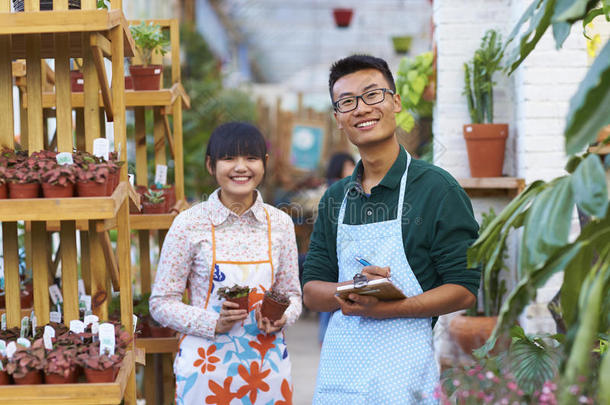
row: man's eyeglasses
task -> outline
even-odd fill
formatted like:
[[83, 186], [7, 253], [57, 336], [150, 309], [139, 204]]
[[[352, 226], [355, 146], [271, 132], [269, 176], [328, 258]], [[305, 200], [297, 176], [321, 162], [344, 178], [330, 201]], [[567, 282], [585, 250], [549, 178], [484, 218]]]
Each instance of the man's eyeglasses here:
[[394, 96], [395, 92], [389, 89], [385, 88], [378, 88], [380, 89], [375, 89], [365, 92], [358, 96], [351, 96], [342, 98], [333, 103], [334, 109], [339, 112], [344, 113], [352, 111], [356, 109], [358, 105], [358, 99], [361, 99], [365, 104], [370, 105], [374, 105], [380, 103], [384, 101], [386, 92]]

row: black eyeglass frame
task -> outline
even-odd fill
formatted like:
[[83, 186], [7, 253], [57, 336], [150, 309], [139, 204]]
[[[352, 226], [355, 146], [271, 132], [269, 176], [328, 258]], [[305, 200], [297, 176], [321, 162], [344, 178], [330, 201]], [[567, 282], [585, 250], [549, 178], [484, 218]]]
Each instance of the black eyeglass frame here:
[[[379, 88], [375, 89], [371, 89], [357, 96], [352, 96], [344, 97], [332, 103], [333, 107], [336, 112], [345, 113], [350, 112], [354, 110], [358, 107], [358, 99], [360, 99], [367, 105], [375, 105], [381, 103], [385, 100], [386, 92], [392, 95], [397, 94], [393, 90], [386, 88]], [[383, 96], [381, 100], [376, 102], [370, 103], [366, 101], [363, 96], [371, 92], [382, 90]], [[356, 101], [354, 108], [342, 112], [339, 108], [339, 103], [347, 99], [355, 99]]]

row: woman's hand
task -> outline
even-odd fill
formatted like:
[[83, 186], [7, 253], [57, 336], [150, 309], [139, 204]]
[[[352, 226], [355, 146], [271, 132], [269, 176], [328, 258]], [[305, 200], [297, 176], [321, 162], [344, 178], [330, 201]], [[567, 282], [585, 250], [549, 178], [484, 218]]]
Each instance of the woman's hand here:
[[221, 308], [220, 315], [217, 321], [215, 331], [216, 334], [225, 333], [231, 330], [235, 323], [242, 321], [246, 319], [248, 315], [247, 311], [243, 309], [236, 309], [240, 306], [236, 303], [228, 301], [224, 301]]
[[257, 321], [258, 328], [265, 333], [268, 334], [274, 333], [280, 330], [286, 323], [286, 317], [284, 314], [278, 321], [272, 321], [267, 318], [262, 316], [260, 312], [262, 306], [258, 305], [255, 310], [255, 317]]

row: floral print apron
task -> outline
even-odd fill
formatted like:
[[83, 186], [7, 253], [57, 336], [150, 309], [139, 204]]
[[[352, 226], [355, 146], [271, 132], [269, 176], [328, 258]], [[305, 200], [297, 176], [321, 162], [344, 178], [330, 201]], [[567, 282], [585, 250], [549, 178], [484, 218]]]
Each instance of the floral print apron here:
[[[344, 316], [339, 309], [332, 314], [324, 340], [320, 360], [320, 365], [313, 403], [317, 405], [349, 404], [354, 405], [381, 405], [436, 404], [433, 394], [439, 380], [438, 369], [433, 353], [433, 338], [430, 318], [392, 318], [379, 320], [361, 316]], [[392, 280], [407, 297], [422, 294], [422, 288], [412, 271], [405, 254], [402, 236], [402, 212], [407, 175], [411, 157], [408, 156], [407, 165], [401, 180], [397, 218], [392, 220], [360, 225], [349, 225], [343, 224], [347, 201], [347, 194], [342, 203], [338, 218], [337, 253], [339, 268], [339, 281], [351, 280], [363, 267], [353, 257], [360, 256], [375, 265], [391, 267]]]
[[274, 275], [271, 253], [271, 225], [269, 213], [265, 210], [267, 221], [269, 259], [261, 261], [232, 261], [227, 258], [217, 258], [214, 225], [212, 229], [213, 261], [211, 268], [209, 293], [204, 306], [220, 313], [222, 301], [216, 293], [219, 287], [238, 285], [250, 287], [248, 317], [242, 322], [235, 324], [228, 333], [218, 334], [213, 340], [196, 336], [188, 335], [182, 337], [174, 364], [174, 370], [176, 377], [176, 405], [204, 404], [231, 405], [237, 404], [288, 405], [292, 403], [291, 365], [282, 331], [267, 335], [258, 329], [254, 312], [256, 305], [261, 302], [265, 291], [272, 287]]

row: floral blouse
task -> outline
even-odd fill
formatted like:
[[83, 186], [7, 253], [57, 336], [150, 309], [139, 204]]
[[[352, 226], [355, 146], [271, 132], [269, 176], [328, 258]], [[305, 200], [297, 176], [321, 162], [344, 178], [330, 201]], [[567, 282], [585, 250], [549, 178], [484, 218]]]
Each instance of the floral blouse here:
[[[239, 216], [222, 204], [216, 190], [206, 202], [202, 202], [179, 214], [174, 220], [164, 242], [149, 303], [151, 315], [156, 321], [181, 333], [213, 339], [218, 314], [210, 309], [204, 309], [209, 287], [210, 268], [213, 260], [211, 233], [211, 225], [215, 225], [216, 253], [218, 260], [253, 261], [268, 259], [268, 245], [266, 209], [271, 220], [272, 258], [274, 269], [274, 288], [288, 295], [291, 302], [285, 313], [288, 325], [293, 324], [300, 315], [302, 307], [298, 268], [297, 249], [294, 228], [291, 218], [285, 213], [276, 208], [264, 203], [259, 192], [252, 207]], [[181, 301], [187, 284], [190, 289], [190, 306]]]

